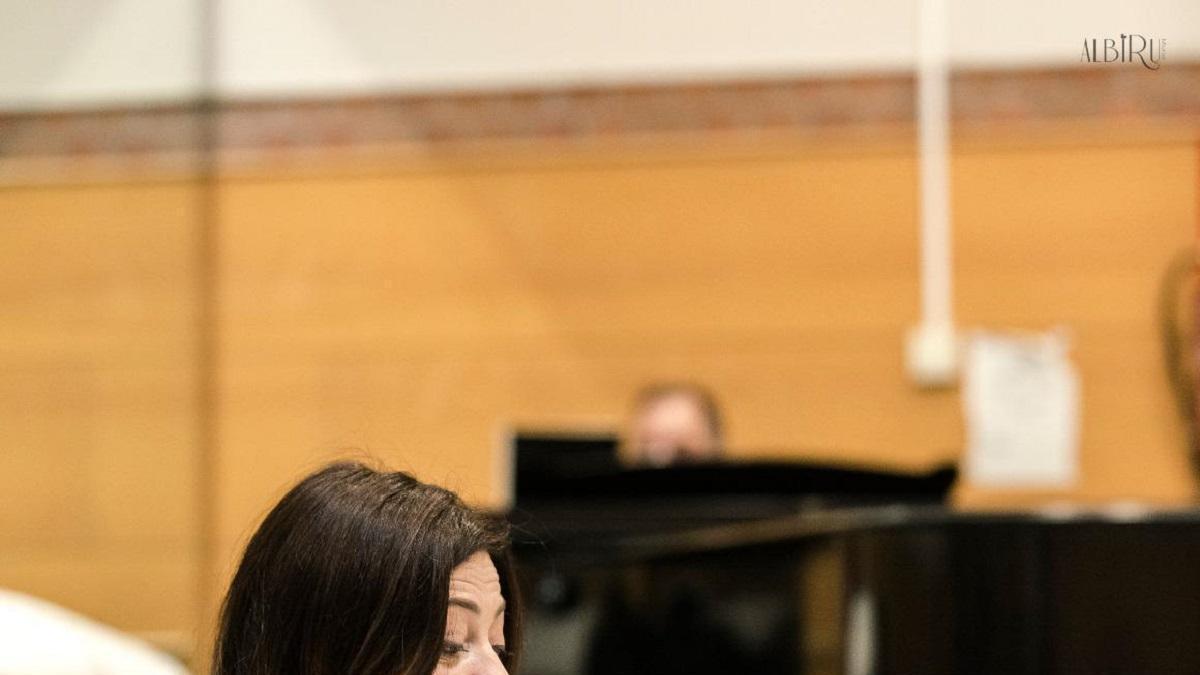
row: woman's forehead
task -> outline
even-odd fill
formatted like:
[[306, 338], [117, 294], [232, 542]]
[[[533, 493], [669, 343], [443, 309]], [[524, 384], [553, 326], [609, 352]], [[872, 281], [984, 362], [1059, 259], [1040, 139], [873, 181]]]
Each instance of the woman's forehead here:
[[450, 584], [450, 590], [452, 594], [456, 592], [467, 593], [494, 592], [498, 594], [501, 586], [498, 572], [488, 553], [480, 551], [473, 554], [465, 561], [452, 570]]

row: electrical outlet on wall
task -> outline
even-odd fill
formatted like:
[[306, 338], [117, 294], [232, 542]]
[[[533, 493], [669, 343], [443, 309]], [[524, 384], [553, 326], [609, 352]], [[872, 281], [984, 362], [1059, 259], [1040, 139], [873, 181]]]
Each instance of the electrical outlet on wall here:
[[905, 353], [906, 370], [914, 383], [923, 388], [935, 389], [953, 386], [957, 380], [959, 357], [959, 343], [956, 329], [951, 322], [924, 322], [911, 329], [906, 336]]

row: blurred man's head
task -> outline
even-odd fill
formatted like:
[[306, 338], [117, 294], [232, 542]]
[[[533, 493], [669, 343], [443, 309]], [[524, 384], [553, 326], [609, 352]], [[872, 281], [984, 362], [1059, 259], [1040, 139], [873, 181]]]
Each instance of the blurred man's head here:
[[722, 452], [721, 421], [718, 407], [712, 395], [702, 387], [688, 384], [659, 384], [643, 389], [636, 398], [631, 420], [627, 447], [629, 459], [636, 464], [656, 466], [717, 460]]

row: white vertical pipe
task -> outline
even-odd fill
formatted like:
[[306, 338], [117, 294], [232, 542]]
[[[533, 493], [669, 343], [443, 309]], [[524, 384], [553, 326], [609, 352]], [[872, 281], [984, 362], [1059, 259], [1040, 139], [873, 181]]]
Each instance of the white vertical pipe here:
[[920, 242], [921, 324], [925, 326], [953, 326], [952, 290], [952, 264], [949, 183], [949, 114], [948, 20], [946, 0], [918, 0], [918, 103], [917, 108], [920, 190]]

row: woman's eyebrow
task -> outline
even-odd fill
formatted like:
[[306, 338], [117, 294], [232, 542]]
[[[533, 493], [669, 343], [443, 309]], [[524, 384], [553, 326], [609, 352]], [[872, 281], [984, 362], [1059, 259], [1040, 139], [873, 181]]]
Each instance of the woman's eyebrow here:
[[[479, 606], [473, 601], [465, 598], [457, 597], [451, 597], [449, 600], [449, 604], [461, 607], [467, 610], [477, 614], [481, 613]], [[502, 601], [496, 613], [497, 616], [503, 613], [506, 608], [506, 602]]]
[[480, 613], [479, 606], [474, 602], [468, 599], [463, 598], [451, 597], [449, 600], [449, 604], [458, 606], [468, 610], [477, 614]]

